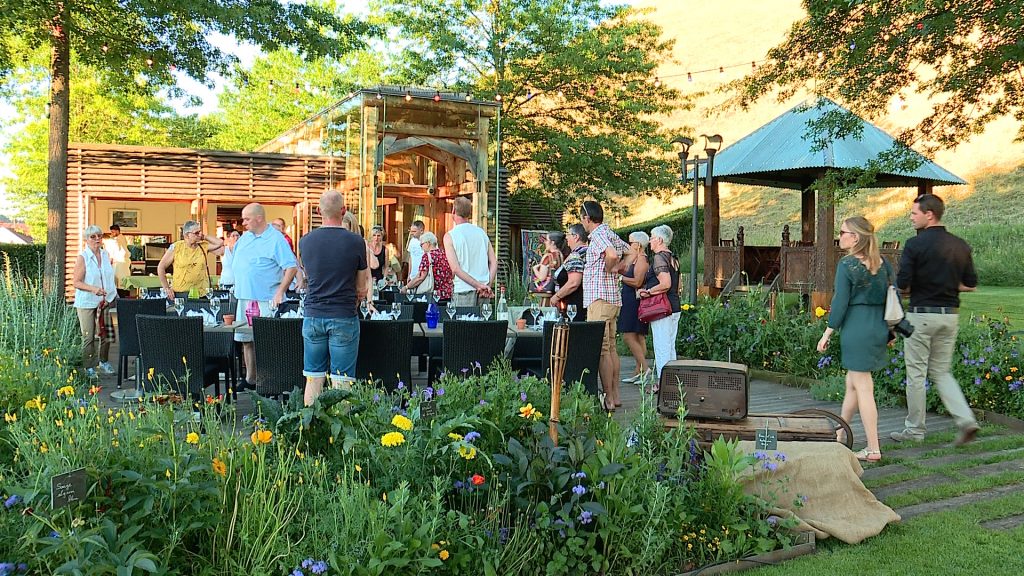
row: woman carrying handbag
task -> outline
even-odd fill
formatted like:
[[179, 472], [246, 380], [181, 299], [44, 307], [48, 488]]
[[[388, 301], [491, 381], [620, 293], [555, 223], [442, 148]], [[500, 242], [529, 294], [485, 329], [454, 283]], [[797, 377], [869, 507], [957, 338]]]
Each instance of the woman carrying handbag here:
[[654, 227], [650, 235], [650, 247], [653, 255], [644, 288], [638, 291], [640, 302], [637, 315], [641, 320], [649, 322], [655, 356], [655, 371], [653, 384], [650, 389], [651, 394], [658, 391], [661, 371], [667, 363], [676, 359], [676, 339], [680, 317], [679, 282], [679, 263], [668, 247], [673, 237], [673, 232], [668, 225]]

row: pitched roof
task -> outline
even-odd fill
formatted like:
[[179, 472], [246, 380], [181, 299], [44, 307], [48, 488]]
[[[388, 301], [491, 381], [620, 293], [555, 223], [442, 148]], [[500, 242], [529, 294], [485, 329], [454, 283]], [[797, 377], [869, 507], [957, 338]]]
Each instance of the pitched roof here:
[[[894, 145], [895, 139], [876, 126], [854, 115], [862, 124], [861, 134], [829, 140], [823, 148], [817, 150], [808, 123], [838, 111], [853, 114], [828, 98], [820, 98], [816, 105], [799, 104], [715, 155], [713, 176], [720, 181], [788, 188], [803, 189], [829, 169], [863, 167]], [[895, 171], [880, 173], [875, 182], [876, 187], [916, 186], [920, 180], [931, 181], [935, 185], [959, 185], [967, 182], [914, 151], [910, 151], [922, 160], [914, 171]]]

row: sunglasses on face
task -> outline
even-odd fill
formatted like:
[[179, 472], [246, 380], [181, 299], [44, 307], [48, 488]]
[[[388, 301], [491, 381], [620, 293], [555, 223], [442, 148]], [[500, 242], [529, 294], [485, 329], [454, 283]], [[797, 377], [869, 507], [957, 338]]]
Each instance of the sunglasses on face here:
[[586, 207], [585, 203], [581, 205], [583, 216], [583, 217], [590, 218], [589, 214]]
[[99, 234], [93, 234], [88, 236], [89, 239], [101, 239], [103, 235]]

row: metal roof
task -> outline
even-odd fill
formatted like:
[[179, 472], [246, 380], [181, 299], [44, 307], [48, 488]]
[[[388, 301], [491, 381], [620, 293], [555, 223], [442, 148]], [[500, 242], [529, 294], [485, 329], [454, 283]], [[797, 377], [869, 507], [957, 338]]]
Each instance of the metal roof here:
[[[713, 176], [719, 181], [797, 189], [804, 189], [829, 169], [865, 167], [881, 153], [891, 148], [896, 143], [894, 138], [873, 124], [857, 117], [862, 124], [861, 135], [829, 140], [823, 148], [817, 150], [808, 123], [830, 112], [838, 111], [853, 114], [828, 98], [820, 98], [814, 106], [803, 102], [718, 153], [715, 157]], [[879, 173], [874, 187], [896, 187], [915, 186], [921, 181], [929, 181], [936, 185], [959, 185], [967, 182], [914, 151], [910, 151], [922, 159], [916, 170]]]

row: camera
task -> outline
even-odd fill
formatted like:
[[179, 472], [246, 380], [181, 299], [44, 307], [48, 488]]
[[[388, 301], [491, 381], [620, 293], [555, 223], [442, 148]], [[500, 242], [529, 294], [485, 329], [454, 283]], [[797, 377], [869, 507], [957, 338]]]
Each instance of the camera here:
[[915, 329], [913, 325], [905, 318], [904, 318], [890, 328], [894, 333], [899, 335], [905, 338], [910, 337], [913, 333]]

